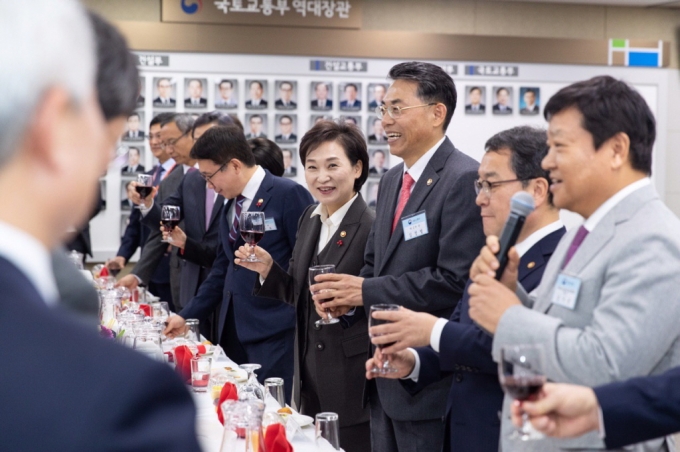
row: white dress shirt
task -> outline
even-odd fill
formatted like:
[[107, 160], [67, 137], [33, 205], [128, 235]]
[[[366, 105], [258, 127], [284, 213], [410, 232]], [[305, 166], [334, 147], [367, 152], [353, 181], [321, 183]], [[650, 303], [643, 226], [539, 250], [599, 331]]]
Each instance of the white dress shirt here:
[[358, 196], [358, 194], [353, 197], [329, 217], [326, 206], [319, 204], [314, 210], [310, 216], [310, 218], [318, 215], [322, 224], [320, 231], [317, 250], [317, 254], [320, 254], [339, 227], [346, 214]]
[[[245, 198], [243, 201], [241, 212], [247, 212], [257, 193], [263, 180], [264, 180], [266, 174], [264, 170], [261, 166], [257, 165], [257, 169], [248, 182], [240, 194]], [[236, 202], [231, 204], [228, 214], [229, 224], [233, 224], [235, 213], [235, 208]]]

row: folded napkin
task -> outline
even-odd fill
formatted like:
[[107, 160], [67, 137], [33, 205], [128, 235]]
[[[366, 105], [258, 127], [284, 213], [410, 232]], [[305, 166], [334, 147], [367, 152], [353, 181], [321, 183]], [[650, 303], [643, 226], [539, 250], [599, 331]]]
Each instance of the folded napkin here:
[[285, 427], [282, 424], [276, 423], [268, 426], [265, 435], [265, 450], [268, 452], [293, 452], [293, 447], [288, 441], [286, 437]]
[[191, 379], [191, 359], [193, 358], [193, 354], [187, 345], [183, 345], [175, 348], [175, 359], [176, 371], [186, 383], [190, 383]]
[[218, 418], [220, 422], [224, 425], [224, 419], [221, 407], [222, 403], [228, 400], [238, 400], [238, 392], [236, 386], [233, 384], [228, 382], [224, 384], [224, 385], [221, 391], [217, 407]]
[[144, 312], [145, 316], [150, 317], [152, 316], [152, 310], [150, 305], [146, 304], [139, 304], [139, 306], [140, 310]]

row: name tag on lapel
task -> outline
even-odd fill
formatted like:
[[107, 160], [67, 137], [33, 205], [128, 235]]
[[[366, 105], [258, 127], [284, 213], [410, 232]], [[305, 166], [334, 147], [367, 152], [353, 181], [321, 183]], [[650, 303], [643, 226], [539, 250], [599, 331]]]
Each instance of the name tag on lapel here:
[[265, 221], [265, 231], [272, 231], [277, 230], [277, 227], [274, 219], [272, 218], [266, 218]]
[[553, 292], [551, 303], [573, 310], [575, 307], [581, 284], [581, 279], [563, 274], [559, 274], [557, 278]]
[[407, 241], [425, 235], [429, 233], [425, 211], [421, 211], [406, 217], [402, 217], [401, 221], [404, 233], [404, 240]]

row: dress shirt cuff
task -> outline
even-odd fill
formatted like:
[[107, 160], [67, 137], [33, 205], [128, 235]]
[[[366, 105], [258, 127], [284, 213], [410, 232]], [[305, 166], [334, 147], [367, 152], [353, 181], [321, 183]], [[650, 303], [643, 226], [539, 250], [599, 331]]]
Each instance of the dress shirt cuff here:
[[355, 314], [356, 310], [356, 306], [354, 307], [353, 307], [343, 316], [353, 316]]
[[153, 207], [154, 205], [154, 200], [152, 200], [151, 205], [147, 208], [144, 203], [142, 203], [138, 206], [141, 214], [144, 218]]
[[264, 278], [260, 275], [259, 276], [260, 287], [261, 286], [264, 284], [265, 280], [265, 278]]
[[137, 279], [138, 283], [139, 284], [143, 284], [143, 281], [142, 280], [138, 275], [130, 273]]
[[419, 356], [416, 350], [412, 348], [407, 348], [408, 351], [412, 353], [415, 359], [415, 364], [413, 369], [411, 373], [407, 376], [403, 378], [401, 378], [405, 380], [410, 379], [416, 383], [418, 382], [419, 375], [421, 364]]
[[598, 410], [599, 430], [599, 435], [600, 439], [604, 440], [606, 438], [606, 434], [604, 421], [602, 408], [598, 405]]
[[440, 343], [441, 337], [443, 330], [449, 321], [443, 318], [439, 318], [434, 325], [431, 332], [430, 339], [430, 344], [433, 349], [439, 354], [440, 348]]

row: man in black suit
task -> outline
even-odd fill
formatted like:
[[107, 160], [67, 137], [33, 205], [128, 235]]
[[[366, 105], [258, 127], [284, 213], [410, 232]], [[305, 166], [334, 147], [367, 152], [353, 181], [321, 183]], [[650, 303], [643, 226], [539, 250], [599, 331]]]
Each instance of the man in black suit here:
[[174, 107], [176, 103], [175, 99], [171, 97], [172, 93], [172, 84], [170, 78], [159, 78], [157, 81], [157, 87], [158, 97], [154, 99], [153, 104], [154, 106], [163, 107]]
[[263, 128], [265, 125], [263, 116], [259, 114], [253, 114], [249, 120], [249, 127], [250, 131], [246, 135], [246, 139], [259, 138], [267, 138], [266, 132], [263, 132]]
[[[153, 450], [200, 451], [195, 434], [195, 410], [184, 385], [168, 367], [100, 338], [91, 330], [74, 321], [72, 315], [61, 306], [50, 264], [49, 250], [56, 246], [68, 224], [85, 221], [95, 198], [100, 175], [106, 171], [115, 139], [123, 132], [124, 114], [107, 122], [95, 94], [95, 56], [90, 22], [76, 1], [5, 2], [0, 20], [1, 42], [23, 42], [23, 46], [4, 46], [0, 66], [13, 68], [0, 87], [4, 107], [0, 107], [0, 117], [21, 112], [33, 120], [19, 127], [10, 121], [0, 121], [1, 156], [0, 187], [13, 195], [0, 198], [0, 313], [0, 328], [3, 344], [0, 355], [3, 368], [22, 371], [0, 373], [0, 398], [4, 406], [0, 414], [0, 431], [3, 452], [52, 450], [93, 451]], [[127, 113], [135, 107], [137, 72], [133, 63], [130, 97], [122, 109]], [[75, 52], [79, 57], [78, 68], [65, 67], [62, 62]], [[21, 95], [32, 90], [41, 92], [37, 102]], [[16, 180], [34, 180], [28, 186], [16, 191]], [[136, 60], [128, 53], [122, 53], [130, 63]], [[32, 46], [36, 34], [44, 39]], [[20, 392], [18, 387], [31, 388]]]
[[279, 124], [280, 134], [275, 136], [275, 141], [278, 143], [295, 143], [297, 140], [297, 136], [294, 132], [293, 117], [289, 115], [282, 115], [279, 119]]
[[[456, 105], [456, 90], [452, 78], [438, 66], [428, 63], [410, 62], [396, 65], [388, 73], [393, 82], [387, 92], [381, 112], [391, 154], [403, 159], [404, 163], [392, 167], [381, 179], [375, 222], [366, 247], [365, 264], [360, 277], [345, 275], [326, 275], [316, 278], [327, 282], [312, 286], [312, 290], [334, 289], [335, 299], [323, 305], [352, 307], [362, 305], [367, 309], [373, 305], [389, 301], [413, 310], [429, 312], [436, 316], [449, 318], [461, 297], [468, 277], [468, 270], [484, 241], [479, 209], [475, 204], [474, 182], [477, 177], [478, 163], [455, 148], [445, 135]], [[377, 452], [422, 450], [435, 451], [443, 449], [444, 418], [447, 394], [453, 378], [447, 378], [426, 388], [414, 397], [397, 381], [382, 379], [369, 384], [373, 450]], [[315, 294], [315, 301], [322, 301]]]
[[297, 172], [297, 168], [293, 164], [293, 153], [291, 149], [282, 149], [284, 169], [284, 175], [291, 177], [296, 176]]
[[[389, 317], [394, 323], [376, 328], [373, 334], [386, 334], [373, 340], [374, 344], [396, 342], [395, 346], [383, 349], [385, 353], [391, 353], [391, 364], [401, 371], [384, 377], [391, 378], [409, 377], [416, 382], [404, 386], [414, 395], [430, 384], [438, 381], [445, 375], [454, 374], [454, 381], [449, 392], [446, 414], [446, 441], [443, 451], [496, 452], [499, 444], [500, 422], [498, 414], [502, 407], [503, 393], [499, 383], [497, 365], [491, 357], [492, 337], [470, 320], [467, 288], [472, 283], [469, 279], [463, 297], [449, 320], [404, 309], [395, 313], [376, 313], [375, 317]], [[480, 207], [485, 234], [499, 236], [510, 213], [510, 201], [515, 192], [524, 191], [532, 195], [536, 208], [527, 218], [518, 240], [516, 247], [521, 256], [519, 279], [528, 292], [536, 287], [555, 248], [566, 230], [559, 219], [559, 210], [552, 205], [549, 189], [549, 174], [541, 168], [541, 161], [548, 151], [546, 131], [524, 126], [503, 131], [490, 138], [485, 145], [486, 152], [478, 170], [479, 178], [476, 182], [478, 193], [476, 201]], [[369, 360], [366, 368], [372, 368], [374, 360]]]
[[340, 110], [360, 110], [362, 105], [361, 100], [358, 99], [358, 88], [356, 84], [352, 83], [347, 83], [344, 89], [344, 93], [345, 99], [340, 102]]
[[369, 111], [372, 112], [379, 106], [382, 104], [384, 97], [386, 93], [386, 85], [380, 84], [375, 84], [373, 88], [373, 95], [374, 99], [369, 103]]
[[520, 110], [520, 114], [525, 115], [537, 115], [539, 112], [539, 108], [536, 102], [537, 99], [536, 90], [531, 88], [527, 88], [523, 95], [523, 99], [525, 103], [525, 107]]
[[328, 98], [329, 90], [329, 85], [324, 82], [319, 82], [314, 85], [315, 99], [311, 101], [311, 109], [316, 110], [331, 110], [333, 106], [332, 100]]
[[493, 105], [492, 109], [494, 114], [512, 114], [512, 108], [510, 104], [511, 100], [509, 91], [506, 87], [501, 87], [496, 90], [496, 98], [497, 102]]
[[485, 114], [485, 106], [482, 102], [482, 89], [477, 86], [472, 86], [469, 91], [469, 97], [470, 103], [465, 106], [465, 112], [468, 114]]
[[202, 80], [198, 79], [191, 79], [187, 86], [187, 90], [190, 96], [184, 99], [185, 107], [194, 108], [205, 108], [207, 105], [207, 99], [203, 97], [203, 84]]
[[293, 94], [293, 83], [286, 81], [282, 81], [279, 86], [280, 98], [276, 100], [275, 105], [276, 109], [297, 109], [297, 103], [292, 100]]
[[262, 82], [257, 80], [252, 80], [249, 85], [250, 95], [250, 99], [245, 102], [246, 108], [253, 109], [266, 109], [268, 105], [267, 100], [263, 98], [264, 92], [264, 87]]
[[372, 161], [373, 165], [369, 169], [369, 174], [382, 176], [387, 173], [388, 169], [384, 167], [386, 158], [384, 151], [380, 149], [376, 149], [372, 154]]
[[372, 125], [372, 134], [368, 136], [368, 142], [371, 144], [387, 144], [387, 137], [384, 130], [381, 118], [374, 118]]
[[134, 147], [130, 147], [128, 151], [128, 165], [123, 166], [121, 169], [121, 173], [141, 173], [145, 171], [145, 167], [139, 163], [140, 161], [140, 152], [138, 148]]
[[144, 138], [144, 132], [140, 130], [140, 116], [138, 112], [133, 112], [127, 119], [127, 130], [123, 136], [122, 139], [126, 141], [142, 141]]

